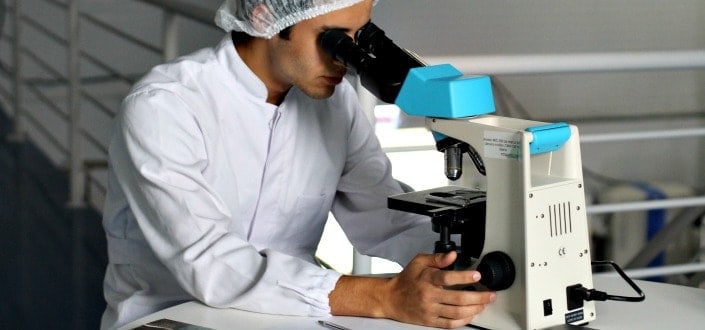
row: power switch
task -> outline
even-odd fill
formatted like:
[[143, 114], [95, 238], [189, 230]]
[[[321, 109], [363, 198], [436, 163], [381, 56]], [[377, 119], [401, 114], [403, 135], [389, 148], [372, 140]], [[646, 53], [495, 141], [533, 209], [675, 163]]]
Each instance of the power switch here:
[[543, 304], [544, 316], [548, 316], [552, 315], [553, 311], [552, 305], [552, 301], [551, 299], [547, 299], [543, 301]]

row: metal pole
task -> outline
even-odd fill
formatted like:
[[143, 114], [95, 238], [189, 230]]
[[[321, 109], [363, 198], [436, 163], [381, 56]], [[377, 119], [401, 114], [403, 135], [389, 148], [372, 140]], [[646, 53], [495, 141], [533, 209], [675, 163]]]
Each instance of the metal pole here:
[[14, 108], [14, 125], [12, 134], [9, 137], [9, 139], [16, 142], [20, 142], [24, 140], [26, 132], [24, 121], [23, 105], [24, 83], [22, 75], [21, 37], [21, 17], [22, 13], [21, 6], [22, 0], [14, 0], [13, 14], [14, 20], [13, 24], [14, 28], [13, 54], [14, 76], [13, 90], [14, 94], [13, 104]]
[[354, 250], [353, 255], [353, 263], [352, 274], [360, 275], [361, 274], [371, 274], [371, 263], [372, 259], [370, 256], [364, 255]]
[[84, 206], [85, 196], [84, 186], [85, 176], [83, 165], [82, 142], [81, 115], [80, 110], [80, 72], [79, 63], [80, 59], [79, 46], [79, 7], [78, 0], [70, 0], [68, 4], [67, 20], [68, 56], [68, 78], [69, 82], [68, 91], [69, 121], [69, 130], [70, 186], [70, 194], [69, 207], [75, 208]]
[[589, 205], [587, 208], [587, 214], [592, 215], [610, 213], [633, 211], [640, 211], [654, 209], [664, 209], [690, 207], [694, 207], [705, 206], [705, 196], [698, 196], [700, 197], [684, 198], [674, 198], [670, 199], [633, 202], [606, 204]]
[[137, 0], [142, 2], [151, 4], [160, 8], [168, 10], [193, 20], [216, 28], [213, 20], [214, 14], [213, 10], [186, 1], [176, 0]]
[[632, 132], [607, 133], [597, 134], [585, 134], [580, 137], [580, 143], [584, 144], [589, 143], [609, 142], [641, 140], [649, 139], [658, 140], [674, 138], [679, 138], [698, 137], [705, 136], [705, 128], [687, 128], [683, 129], [657, 130], [652, 131]]
[[165, 9], [164, 12], [163, 37], [163, 57], [165, 62], [174, 59], [178, 56], [179, 41], [178, 39], [179, 35], [178, 26], [178, 17], [174, 11], [169, 10]]
[[86, 323], [86, 278], [84, 269], [86, 261], [83, 241], [85, 224], [86, 219], [78, 215], [77, 209], [85, 205], [85, 171], [83, 165], [82, 134], [80, 97], [80, 56], [79, 25], [80, 21], [79, 10], [79, 0], [69, 0], [67, 10], [68, 65], [68, 77], [69, 139], [70, 147], [69, 151], [70, 163], [70, 193], [69, 208], [74, 209], [69, 211], [71, 215], [72, 233], [71, 237], [72, 247], [71, 259], [72, 263], [72, 274], [73, 306], [72, 323], [74, 329], [86, 329]]
[[[626, 270], [625, 273], [631, 278], [635, 279], [681, 274], [701, 272], [705, 272], [705, 263], [691, 263], [687, 264], [682, 264], [667, 266]], [[598, 273], [596, 276], [605, 277], [619, 277], [619, 274], [615, 272]]]
[[692, 50], [694, 51], [640, 52], [606, 53], [552, 54], [532, 55], [502, 55], [480, 56], [442, 56], [425, 58], [430, 63], [452, 63], [461, 71], [468, 74], [488, 74], [503, 75], [566, 73], [608, 72], [659, 70], [680, 70], [705, 69], [705, 50]]
[[626, 268], [638, 268], [647, 267], [650, 262], [670, 245], [681, 237], [690, 229], [694, 222], [698, 220], [705, 212], [705, 208], [700, 207], [696, 208], [690, 208], [686, 209], [673, 219], [669, 221], [665, 227], [661, 228], [657, 234], [647, 242], [645, 246], [626, 264]]

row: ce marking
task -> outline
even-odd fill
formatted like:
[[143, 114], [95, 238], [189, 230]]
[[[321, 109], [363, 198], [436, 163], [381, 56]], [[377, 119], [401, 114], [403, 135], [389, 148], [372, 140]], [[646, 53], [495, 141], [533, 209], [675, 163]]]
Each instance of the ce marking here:
[[567, 254], [566, 252], [566, 248], [564, 247], [562, 247], [558, 249], [558, 255], [562, 257], [566, 255]]

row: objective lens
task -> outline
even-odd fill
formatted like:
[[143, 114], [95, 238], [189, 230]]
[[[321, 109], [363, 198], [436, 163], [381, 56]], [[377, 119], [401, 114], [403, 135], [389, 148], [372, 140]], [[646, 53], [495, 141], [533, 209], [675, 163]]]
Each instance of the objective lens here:
[[455, 146], [450, 146], [444, 150], [445, 166], [445, 171], [446, 177], [450, 180], [454, 181], [460, 178], [462, 174], [462, 151], [459, 147]]

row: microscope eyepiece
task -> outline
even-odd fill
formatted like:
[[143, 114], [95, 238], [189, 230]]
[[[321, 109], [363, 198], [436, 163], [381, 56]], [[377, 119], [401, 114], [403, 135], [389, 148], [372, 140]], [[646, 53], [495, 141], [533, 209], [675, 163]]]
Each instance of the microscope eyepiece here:
[[320, 34], [320, 43], [323, 50], [330, 56], [336, 60], [345, 64], [346, 66], [355, 68], [359, 72], [366, 69], [372, 59], [369, 55], [362, 50], [344, 31], [336, 29], [329, 29]]
[[386, 36], [385, 32], [373, 23], [369, 22], [357, 31], [355, 41], [365, 52], [369, 53], [393, 66], [398, 70], [397, 74], [401, 74], [405, 76], [410, 68], [426, 66], [421, 60], [411, 53], [395, 44], [391, 39]]
[[378, 51], [384, 51], [383, 49], [385, 44], [394, 43], [388, 38], [387, 38], [383, 30], [382, 30], [373, 23], [369, 22], [356, 32], [355, 37], [357, 44], [367, 52], [371, 53], [375, 53]]

